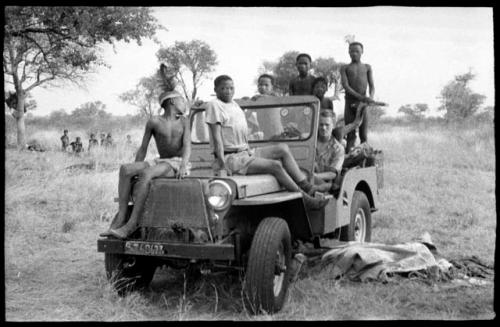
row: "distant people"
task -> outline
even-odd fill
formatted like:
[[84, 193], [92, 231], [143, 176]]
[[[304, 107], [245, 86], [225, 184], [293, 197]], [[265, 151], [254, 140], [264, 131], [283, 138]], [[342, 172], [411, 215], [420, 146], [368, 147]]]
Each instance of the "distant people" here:
[[315, 95], [320, 101], [321, 107], [319, 108], [324, 109], [328, 109], [333, 111], [333, 104], [332, 100], [324, 96], [328, 89], [328, 81], [325, 77], [321, 76], [314, 79], [312, 86], [313, 90], [313, 95]]
[[111, 133], [108, 133], [104, 142], [104, 146], [107, 147], [111, 147], [115, 144], [114, 143]]
[[[373, 98], [375, 91], [372, 68], [369, 64], [365, 64], [361, 62], [361, 58], [363, 51], [363, 45], [359, 42], [353, 42], [349, 44], [349, 54], [351, 58], [351, 63], [342, 66], [340, 71], [342, 85], [345, 90], [345, 104], [344, 119], [346, 125], [354, 121], [358, 102], [365, 102], [369, 104], [374, 102]], [[365, 114], [359, 130], [360, 143], [367, 142], [367, 127], [368, 121], [367, 114]], [[346, 154], [353, 147], [356, 139], [356, 133], [353, 131], [347, 134]], [[366, 96], [367, 88], [369, 88], [369, 96]]]
[[340, 174], [344, 160], [345, 154], [344, 148], [338, 140], [333, 136], [332, 132], [336, 124], [336, 117], [333, 110], [326, 109], [322, 109], [320, 113], [315, 161], [314, 165], [315, 183], [319, 185], [318, 191], [323, 192], [332, 192], [332, 188], [335, 178]]
[[91, 149], [92, 149], [98, 146], [99, 146], [99, 141], [95, 138], [95, 134], [93, 133], [91, 133], [89, 141], [88, 150], [90, 153]]
[[69, 141], [68, 131], [66, 128], [63, 132], [63, 134], [60, 139], [61, 139], [62, 145], [61, 145], [62, 147], [61, 149], [64, 153], [67, 149], [67, 146], [68, 148], [70, 142]]
[[314, 187], [300, 169], [286, 144], [272, 145], [250, 149], [248, 142], [248, 127], [244, 113], [238, 104], [233, 100], [234, 90], [233, 80], [228, 75], [219, 75], [214, 82], [214, 88], [217, 98], [209, 102], [206, 107], [206, 122], [209, 126], [210, 136], [210, 144], [214, 154], [213, 169], [216, 175], [233, 174], [241, 175], [262, 174], [271, 174], [289, 191], [301, 192], [304, 203], [308, 208], [315, 209], [322, 208], [328, 203], [328, 199], [312, 197], [308, 194], [314, 193]]
[[40, 152], [44, 152], [46, 151], [45, 147], [44, 147], [36, 140], [31, 140], [27, 145], [27, 150], [32, 151]]
[[128, 134], [126, 136], [126, 145], [128, 146], [132, 146], [132, 141], [131, 136], [132, 135]]
[[105, 146], [106, 140], [106, 135], [105, 133], [101, 133], [100, 136], [100, 146]]
[[73, 153], [78, 154], [79, 154], [84, 151], [82, 142], [80, 137], [76, 137], [76, 140], [70, 143], [70, 144], [72, 148]]
[[296, 67], [298, 71], [299, 75], [293, 78], [289, 83], [289, 95], [312, 95], [312, 85], [315, 78], [310, 72], [312, 60], [310, 55], [305, 53], [300, 53], [296, 58]]
[[[136, 155], [135, 162], [122, 165], [120, 169], [119, 180], [119, 211], [116, 218], [112, 223], [109, 230], [99, 236], [113, 236], [120, 239], [124, 239], [131, 235], [137, 228], [138, 219], [142, 213], [150, 182], [153, 178], [169, 175], [172, 171], [176, 178], [183, 178], [189, 174], [190, 166], [189, 159], [191, 151], [191, 137], [188, 114], [189, 110], [181, 94], [174, 90], [175, 86], [172, 77], [166, 77], [166, 67], [163, 63], [160, 67], [160, 76], [162, 76], [164, 90], [159, 97], [159, 102], [164, 111], [163, 115], [150, 118], [147, 122], [141, 145]], [[131, 190], [131, 179], [135, 176], [139, 176], [138, 181], [134, 188], [134, 207], [128, 221], [126, 222], [128, 202]], [[144, 161], [151, 138], [154, 137], [160, 157], [150, 161]]]

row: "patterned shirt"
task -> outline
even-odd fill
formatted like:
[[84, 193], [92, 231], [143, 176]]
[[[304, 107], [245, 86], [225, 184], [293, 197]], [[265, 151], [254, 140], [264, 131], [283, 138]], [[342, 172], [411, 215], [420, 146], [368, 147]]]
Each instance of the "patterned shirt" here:
[[326, 146], [320, 153], [319, 148], [316, 148], [316, 153], [314, 171], [318, 173], [325, 172], [333, 172], [340, 173], [344, 160], [345, 155], [345, 151], [341, 144], [337, 141], [335, 137], [331, 137]]

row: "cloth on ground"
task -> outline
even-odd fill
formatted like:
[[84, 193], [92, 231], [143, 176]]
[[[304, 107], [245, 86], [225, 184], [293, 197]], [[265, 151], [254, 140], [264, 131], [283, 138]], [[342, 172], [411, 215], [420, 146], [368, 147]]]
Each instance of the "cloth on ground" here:
[[350, 279], [363, 281], [372, 280], [387, 280], [387, 274], [394, 273], [406, 273], [436, 267], [447, 270], [450, 264], [444, 259], [437, 261], [427, 246], [420, 242], [414, 242], [401, 244], [391, 245], [376, 243], [369, 243], [350, 242], [336, 247], [328, 251], [321, 257], [324, 264], [334, 263], [333, 272], [335, 278], [344, 275]]

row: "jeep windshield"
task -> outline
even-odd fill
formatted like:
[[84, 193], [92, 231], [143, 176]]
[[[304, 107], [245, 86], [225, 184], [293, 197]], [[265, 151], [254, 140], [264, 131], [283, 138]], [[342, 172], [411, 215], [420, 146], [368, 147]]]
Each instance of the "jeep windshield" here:
[[[287, 106], [260, 108], [250, 108], [244, 109], [245, 115], [247, 121], [249, 134], [248, 139], [250, 143], [286, 140], [303, 140], [308, 139], [311, 135], [313, 119], [313, 111], [311, 107], [306, 105], [301, 105], [297, 106]], [[193, 143], [209, 143], [209, 128], [205, 121], [205, 111], [196, 111], [192, 117], [191, 124], [191, 139]]]

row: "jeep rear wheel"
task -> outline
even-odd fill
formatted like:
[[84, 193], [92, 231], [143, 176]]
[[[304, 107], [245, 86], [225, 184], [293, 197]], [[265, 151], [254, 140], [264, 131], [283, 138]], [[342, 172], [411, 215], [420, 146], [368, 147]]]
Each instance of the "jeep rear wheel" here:
[[135, 256], [113, 253], [105, 253], [105, 265], [107, 278], [121, 297], [130, 292], [142, 289], [148, 286], [153, 278], [157, 265], [153, 258], [142, 256]]
[[371, 211], [369, 202], [364, 192], [359, 191], [355, 191], [351, 202], [350, 223], [349, 225], [342, 227], [341, 234], [341, 241], [371, 242]]
[[286, 221], [280, 218], [265, 218], [260, 222], [255, 233], [249, 252], [249, 256], [244, 285], [244, 299], [247, 310], [253, 314], [258, 314], [261, 310], [267, 313], [273, 313], [279, 311], [282, 307], [286, 299], [291, 271], [291, 238], [289, 229]]

